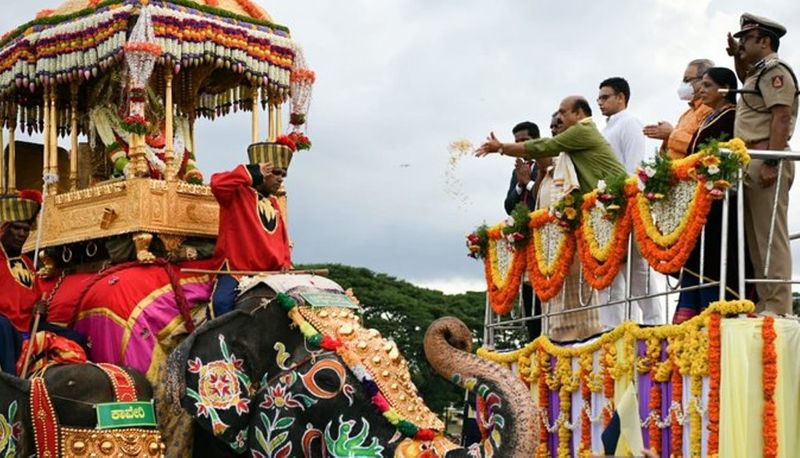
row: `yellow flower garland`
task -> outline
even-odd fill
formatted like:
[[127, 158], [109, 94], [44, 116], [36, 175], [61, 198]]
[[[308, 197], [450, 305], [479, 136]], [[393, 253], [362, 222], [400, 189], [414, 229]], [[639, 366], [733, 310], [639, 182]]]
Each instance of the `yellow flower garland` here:
[[563, 255], [564, 249], [567, 239], [566, 235], [563, 236], [559, 242], [555, 255], [549, 264], [542, 254], [545, 252], [542, 239], [541, 232], [539, 229], [533, 229], [533, 236], [535, 245], [536, 261], [539, 267], [539, 269], [545, 276], [552, 276], [555, 272], [560, 260]]
[[489, 258], [492, 274], [492, 281], [498, 289], [503, 289], [508, 277], [508, 271], [504, 274], [500, 272], [496, 248], [497, 246], [497, 241], [502, 235], [502, 230], [505, 225], [504, 223], [499, 223], [491, 227], [488, 231], [489, 236], [488, 243]]
[[665, 248], [673, 245], [680, 239], [693, 216], [693, 210], [697, 197], [700, 192], [705, 192], [701, 184], [697, 183], [692, 198], [678, 226], [670, 234], [662, 234], [656, 226], [650, 211], [650, 201], [640, 192], [636, 197], [636, 201], [641, 218], [641, 221], [649, 238], [660, 246]]
[[[606, 348], [600, 355], [603, 360], [601, 365], [609, 367], [610, 376], [615, 380], [634, 375], [634, 371], [643, 372], [645, 368], [655, 366], [654, 382], [670, 381], [673, 359], [679, 374], [690, 376], [690, 391], [693, 398], [685, 404], [683, 413], [687, 414], [691, 427], [689, 442], [692, 456], [699, 456], [701, 448], [702, 419], [695, 404], [702, 394], [702, 378], [710, 373], [707, 356], [709, 339], [705, 330], [712, 314], [718, 313], [722, 316], [754, 312], [755, 306], [751, 301], [716, 301], [700, 314], [679, 325], [668, 325], [650, 328], [640, 328], [636, 323], [626, 322], [591, 343], [572, 347], [563, 347], [553, 343], [545, 336], [539, 337], [522, 348], [512, 352], [500, 353], [481, 348], [476, 351], [479, 356], [507, 366], [517, 361], [520, 366], [520, 376], [534, 385], [539, 379], [550, 390], [559, 392], [560, 412], [567, 412], [558, 428], [559, 441], [558, 456], [569, 456], [569, 445], [572, 433], [567, 426], [570, 420], [572, 393], [580, 387], [581, 371], [586, 371], [591, 391], [597, 393], [603, 392], [604, 383], [603, 374], [592, 371], [594, 354], [601, 349]], [[634, 364], [637, 340], [647, 341], [646, 357]], [[671, 357], [660, 363], [661, 340], [669, 341], [667, 352]], [[623, 357], [618, 357], [615, 343], [623, 338]], [[540, 442], [537, 452], [540, 456], [547, 456], [547, 451]], [[573, 371], [571, 358], [578, 358], [578, 369]], [[556, 359], [555, 366], [550, 363], [552, 358]]]
[[[579, 230], [583, 230], [586, 239], [588, 243], [591, 255], [597, 260], [603, 262], [607, 261], [614, 246], [614, 240], [616, 239], [617, 225], [613, 225], [609, 241], [605, 246], [601, 247], [591, 224], [584, 222]], [[587, 221], [589, 212], [584, 210], [584, 221]]]

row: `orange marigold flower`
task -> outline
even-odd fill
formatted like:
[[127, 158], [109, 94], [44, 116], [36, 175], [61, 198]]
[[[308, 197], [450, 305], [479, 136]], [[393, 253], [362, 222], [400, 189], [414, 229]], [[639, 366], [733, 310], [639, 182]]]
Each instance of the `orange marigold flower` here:
[[709, 167], [713, 165], [714, 166], [718, 166], [720, 163], [720, 158], [714, 155], [707, 155], [703, 157], [701, 161], [704, 166]]

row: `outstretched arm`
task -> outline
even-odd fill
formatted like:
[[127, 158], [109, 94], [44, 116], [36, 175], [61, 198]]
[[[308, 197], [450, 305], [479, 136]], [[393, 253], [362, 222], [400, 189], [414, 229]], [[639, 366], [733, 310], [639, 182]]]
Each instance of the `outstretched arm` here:
[[562, 152], [570, 152], [585, 149], [590, 146], [587, 142], [587, 138], [583, 133], [584, 131], [580, 123], [570, 127], [562, 133], [552, 138], [544, 138], [529, 140], [523, 143], [502, 143], [491, 133], [487, 140], [476, 152], [476, 156], [481, 157], [498, 152], [505, 155], [530, 159], [537, 159], [555, 156]]

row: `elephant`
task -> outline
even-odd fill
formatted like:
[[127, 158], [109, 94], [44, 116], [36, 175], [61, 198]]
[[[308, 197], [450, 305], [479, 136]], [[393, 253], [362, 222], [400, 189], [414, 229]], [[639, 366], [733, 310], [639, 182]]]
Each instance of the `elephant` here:
[[[94, 404], [115, 401], [114, 387], [105, 372], [93, 364], [69, 364], [49, 367], [43, 376], [59, 425], [77, 428], [95, 428], [97, 424], [97, 415]], [[0, 456], [17, 456], [26, 457], [35, 455], [33, 427], [30, 408], [32, 381], [19, 378], [0, 372]], [[142, 374], [130, 369], [122, 368], [131, 378], [136, 391], [137, 399], [141, 401], [150, 401], [153, 396], [152, 388]]]
[[[278, 295], [266, 285], [257, 285], [240, 296], [235, 310], [200, 327], [172, 352], [167, 364], [172, 402], [179, 402], [198, 424], [236, 453], [250, 452], [253, 457], [422, 457], [501, 456], [509, 458], [533, 455], [533, 410], [525, 386], [506, 369], [467, 353], [471, 336], [466, 326], [451, 319], [435, 323], [426, 336], [437, 355], [429, 355], [436, 370], [464, 387], [477, 390], [487, 401], [491, 432], [485, 441], [472, 449], [463, 449], [443, 438], [441, 421], [427, 409], [410, 380], [407, 364], [394, 344], [382, 338], [377, 331], [363, 328], [351, 307], [303, 307], [304, 292], [315, 288], [296, 287]], [[441, 361], [445, 354], [452, 362]]]

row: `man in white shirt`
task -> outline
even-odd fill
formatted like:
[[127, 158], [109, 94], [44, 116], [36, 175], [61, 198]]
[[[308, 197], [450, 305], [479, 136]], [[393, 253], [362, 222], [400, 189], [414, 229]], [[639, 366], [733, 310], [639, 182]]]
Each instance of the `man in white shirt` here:
[[625, 79], [618, 77], [613, 77], [605, 80], [599, 85], [598, 105], [603, 115], [607, 117], [607, 123], [602, 133], [629, 174], [633, 174], [644, 158], [646, 137], [642, 134], [642, 123], [627, 110], [630, 94], [629, 85]]
[[[614, 152], [629, 174], [634, 174], [644, 158], [646, 141], [642, 131], [642, 123], [626, 110], [631, 96], [628, 82], [620, 77], [612, 77], [600, 82], [597, 102], [602, 113], [607, 119], [607, 123], [602, 133]], [[657, 292], [654, 280], [649, 274], [648, 265], [636, 248], [631, 255], [631, 296], [634, 297]], [[662, 324], [664, 315], [660, 298], [652, 298], [635, 301], [631, 318], [646, 324]], [[623, 303], [600, 309], [600, 316], [604, 327], [608, 329], [615, 327], [623, 321], [625, 312], [625, 304]], [[615, 301], [625, 299], [626, 270], [623, 266], [610, 288], [610, 300]]]

